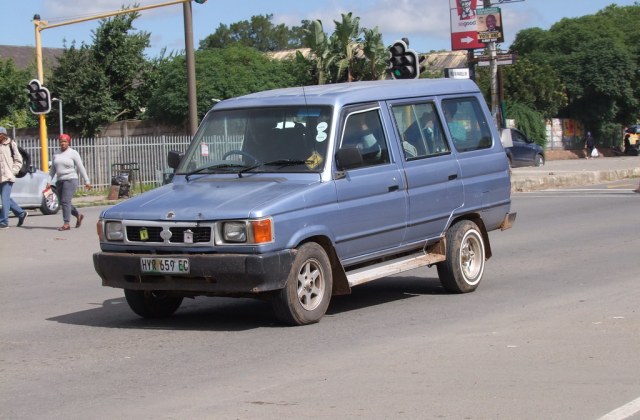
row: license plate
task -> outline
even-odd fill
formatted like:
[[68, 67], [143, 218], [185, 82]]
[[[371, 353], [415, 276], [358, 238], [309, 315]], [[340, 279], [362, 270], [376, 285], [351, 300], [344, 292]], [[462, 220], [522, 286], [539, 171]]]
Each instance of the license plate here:
[[190, 270], [189, 260], [184, 258], [140, 258], [141, 270], [143, 273], [182, 274], [188, 274]]

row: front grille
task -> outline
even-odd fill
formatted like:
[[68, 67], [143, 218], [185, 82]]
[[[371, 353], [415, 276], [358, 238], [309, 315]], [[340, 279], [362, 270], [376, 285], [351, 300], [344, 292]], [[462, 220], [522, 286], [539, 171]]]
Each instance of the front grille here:
[[[150, 221], [149, 225], [126, 225], [126, 232], [127, 241], [131, 243], [148, 244], [187, 244], [185, 245], [212, 243], [212, 226], [193, 226], [182, 224], [176, 225], [174, 224], [170, 225], [156, 224]], [[192, 234], [192, 241], [185, 242], [185, 234], [189, 230]]]
[[170, 239], [171, 243], [184, 243], [184, 235], [185, 231], [190, 230], [193, 234], [193, 243], [207, 243], [211, 241], [211, 227], [173, 227], [169, 229], [173, 235]]
[[[128, 240], [132, 242], [160, 243], [164, 242], [160, 235], [163, 229], [162, 227], [158, 226], [151, 227], [139, 226], [127, 226], [126, 231]], [[145, 230], [148, 232], [148, 239], [141, 239], [141, 232]]]

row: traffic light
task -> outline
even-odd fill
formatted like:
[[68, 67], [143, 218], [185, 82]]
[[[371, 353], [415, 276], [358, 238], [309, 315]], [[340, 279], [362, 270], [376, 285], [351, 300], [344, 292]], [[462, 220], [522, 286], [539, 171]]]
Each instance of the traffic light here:
[[194, 0], [195, 2], [199, 4], [203, 4], [206, 3], [207, 0]]
[[423, 55], [419, 57], [419, 62], [418, 60], [419, 66], [418, 65], [419, 72], [418, 70], [418, 75], [422, 74], [426, 71], [427, 63], [427, 56], [425, 55]]
[[393, 79], [414, 79], [419, 77], [420, 70], [418, 64], [418, 54], [414, 51], [408, 48], [407, 44], [404, 41], [400, 40], [394, 43], [390, 48], [389, 70]]
[[51, 108], [51, 96], [49, 90], [45, 87], [43, 87], [38, 79], [32, 79], [27, 86], [27, 90], [28, 94], [30, 111], [34, 114], [45, 114], [50, 112]]

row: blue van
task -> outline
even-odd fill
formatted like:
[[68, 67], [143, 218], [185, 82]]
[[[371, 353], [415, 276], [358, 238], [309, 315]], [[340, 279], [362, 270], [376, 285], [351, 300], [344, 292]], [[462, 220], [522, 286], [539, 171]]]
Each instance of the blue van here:
[[332, 295], [348, 294], [353, 286], [424, 266], [436, 265], [442, 286], [451, 294], [475, 291], [482, 278], [486, 261], [491, 255], [488, 231], [511, 228], [516, 216], [511, 212], [509, 163], [486, 104], [476, 84], [468, 80], [441, 79], [437, 80], [418, 79], [347, 83], [271, 90], [222, 101], [207, 113], [185, 154], [170, 152], [167, 161], [176, 170], [172, 183], [128, 200], [102, 212], [99, 223], [100, 251], [94, 255], [94, 266], [104, 286], [122, 288], [132, 310], [142, 317], [164, 317], [175, 313], [185, 296], [237, 296], [269, 299], [280, 322], [296, 325], [318, 322], [326, 312]]

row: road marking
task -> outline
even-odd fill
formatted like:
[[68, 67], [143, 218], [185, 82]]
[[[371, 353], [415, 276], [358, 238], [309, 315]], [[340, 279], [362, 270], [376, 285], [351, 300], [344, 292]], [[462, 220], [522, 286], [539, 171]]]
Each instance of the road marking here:
[[598, 420], [621, 420], [629, 418], [640, 411], [640, 398], [638, 398], [614, 410], [599, 418]]

